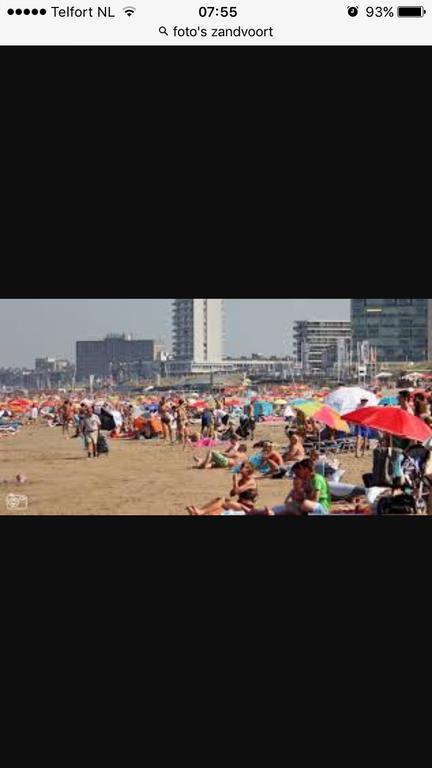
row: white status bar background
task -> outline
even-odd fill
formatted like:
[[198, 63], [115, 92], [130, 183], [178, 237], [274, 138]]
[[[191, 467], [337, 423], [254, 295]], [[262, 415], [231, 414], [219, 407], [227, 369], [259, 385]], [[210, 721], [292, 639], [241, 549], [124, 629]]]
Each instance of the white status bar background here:
[[[138, 45], [191, 46], [342, 45], [430, 45], [432, 41], [432, 5], [423, 5], [427, 12], [423, 18], [403, 19], [397, 17], [396, 6], [387, 1], [385, 8], [393, 7], [394, 15], [366, 18], [366, 7], [381, 7], [376, 3], [353, 2], [360, 11], [354, 19], [348, 15], [348, 3], [342, 0], [241, 0], [232, 6], [238, 9], [236, 18], [221, 18], [220, 9], [228, 6], [218, 5], [219, 15], [205, 18], [199, 16], [200, 0], [136, 0], [130, 3], [136, 10], [130, 18], [123, 10], [129, 3], [125, 2], [109, 3], [84, 2], [48, 4], [41, 0], [0, 0], [0, 45]], [[240, 37], [212, 36], [212, 29], [266, 30], [266, 37]], [[47, 12], [44, 16], [8, 15], [8, 9], [45, 8]], [[54, 15], [54, 8], [87, 10], [87, 15], [81, 18], [74, 16], [62, 17]], [[197, 37], [174, 35], [175, 26], [180, 30], [197, 30]], [[98, 8], [110, 8], [111, 18], [98, 16]], [[160, 27], [165, 27], [167, 34], [160, 33]], [[93, 18], [88, 17], [90, 7], [93, 12]], [[202, 30], [207, 31], [207, 37], [202, 37]], [[407, 1], [404, 5], [415, 5]]]

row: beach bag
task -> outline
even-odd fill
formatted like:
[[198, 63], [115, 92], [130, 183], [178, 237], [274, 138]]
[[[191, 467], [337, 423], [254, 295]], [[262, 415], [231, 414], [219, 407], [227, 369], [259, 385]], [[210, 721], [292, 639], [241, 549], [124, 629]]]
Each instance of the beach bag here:
[[406, 494], [402, 494], [402, 495], [390, 497], [386, 496], [380, 499], [378, 503], [377, 512], [378, 516], [393, 515], [411, 515], [416, 514], [415, 498]]
[[229, 429], [220, 436], [220, 440], [224, 442], [228, 441], [232, 438], [233, 434], [233, 430]]
[[105, 436], [100, 434], [97, 445], [97, 450], [99, 454], [108, 454], [109, 452], [109, 448], [108, 443]]
[[249, 424], [247, 421], [247, 423], [240, 425], [240, 426], [236, 431], [236, 435], [243, 439], [248, 439], [250, 434], [249, 428]]

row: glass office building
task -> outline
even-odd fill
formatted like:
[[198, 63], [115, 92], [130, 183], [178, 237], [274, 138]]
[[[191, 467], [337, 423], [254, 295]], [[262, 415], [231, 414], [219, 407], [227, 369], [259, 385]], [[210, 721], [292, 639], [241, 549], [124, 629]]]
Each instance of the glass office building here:
[[351, 299], [351, 312], [354, 355], [357, 349], [357, 345], [367, 341], [371, 346], [376, 347], [378, 354], [378, 362], [417, 362], [427, 360], [430, 356], [430, 320], [432, 316], [430, 309], [432, 299], [390, 299]]

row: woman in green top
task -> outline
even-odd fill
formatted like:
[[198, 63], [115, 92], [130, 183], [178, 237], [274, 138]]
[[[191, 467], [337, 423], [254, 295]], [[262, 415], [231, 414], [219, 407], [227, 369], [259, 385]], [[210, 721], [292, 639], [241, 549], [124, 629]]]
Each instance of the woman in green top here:
[[283, 505], [271, 508], [267, 507], [263, 513], [276, 516], [288, 516], [329, 515], [331, 507], [331, 499], [329, 486], [327, 480], [321, 475], [315, 472], [315, 466], [313, 461], [309, 459], [305, 459], [295, 465], [292, 471], [295, 479], [293, 489]]

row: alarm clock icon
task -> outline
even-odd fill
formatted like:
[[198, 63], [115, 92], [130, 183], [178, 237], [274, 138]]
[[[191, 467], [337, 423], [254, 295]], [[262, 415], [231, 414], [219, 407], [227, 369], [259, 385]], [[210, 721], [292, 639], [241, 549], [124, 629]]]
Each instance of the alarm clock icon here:
[[351, 17], [355, 17], [358, 15], [359, 11], [359, 7], [357, 6], [349, 6], [348, 9], [348, 15]]

